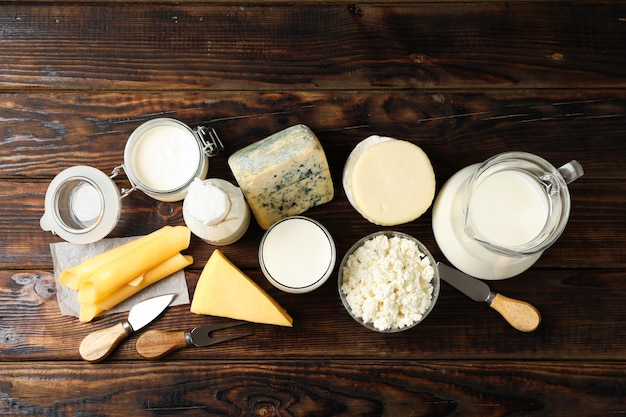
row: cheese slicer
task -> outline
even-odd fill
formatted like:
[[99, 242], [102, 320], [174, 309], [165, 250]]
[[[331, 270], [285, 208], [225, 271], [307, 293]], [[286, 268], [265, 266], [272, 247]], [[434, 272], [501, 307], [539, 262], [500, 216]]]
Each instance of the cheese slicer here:
[[83, 340], [80, 345], [79, 351], [83, 359], [90, 362], [98, 362], [104, 359], [112, 353], [116, 346], [134, 332], [146, 326], [154, 320], [168, 307], [177, 294], [168, 294], [150, 298], [139, 303], [132, 307], [128, 315], [128, 319], [118, 323], [113, 326], [90, 333]]

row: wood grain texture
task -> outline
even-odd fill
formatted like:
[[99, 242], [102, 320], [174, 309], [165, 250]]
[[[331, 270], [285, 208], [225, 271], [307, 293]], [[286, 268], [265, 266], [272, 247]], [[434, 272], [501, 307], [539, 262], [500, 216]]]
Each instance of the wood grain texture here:
[[496, 294], [494, 299], [490, 302], [490, 307], [499, 312], [503, 317], [510, 324], [516, 329], [525, 332], [531, 332], [536, 330], [540, 324], [541, 320], [541, 316], [538, 310], [528, 302], [507, 297], [500, 294]]
[[626, 115], [626, 94], [621, 90], [489, 91], [460, 92], [411, 90], [359, 92], [330, 91], [326, 92], [193, 92], [132, 93], [110, 92], [70, 93], [26, 92], [22, 94], [0, 93], [0, 107], [7, 122], [0, 125], [0, 138], [4, 139], [0, 152], [0, 178], [50, 178], [65, 168], [86, 163], [108, 173], [123, 162], [123, 150], [129, 135], [143, 122], [158, 117], [172, 117], [191, 126], [208, 125], [216, 129], [225, 144], [225, 154], [211, 159], [210, 173], [232, 178], [224, 158], [242, 147], [294, 124], [305, 123], [319, 136], [329, 159], [334, 181], [339, 181], [344, 161], [354, 146], [368, 135], [382, 133], [414, 142], [426, 150], [436, 166], [436, 174], [440, 180], [448, 177], [461, 168], [506, 150], [517, 149], [538, 153], [557, 164], [565, 163], [571, 158], [578, 158], [588, 172], [583, 179], [623, 179], [626, 175], [622, 168], [623, 126]]
[[[3, 365], [0, 377], [2, 415], [88, 415], [115, 416], [131, 413], [136, 416], [161, 415], [243, 415], [266, 416], [300, 415], [359, 416], [433, 416], [478, 415], [482, 416], [529, 415], [572, 416], [572, 410], [581, 410], [581, 415], [594, 416], [619, 414], [623, 408], [624, 385], [613, 383], [626, 372], [625, 366], [604, 362], [574, 366], [570, 363], [554, 362], [502, 362], [496, 361], [444, 362], [378, 361], [254, 362], [195, 361], [192, 375], [181, 371], [190, 365], [185, 362], [154, 363], [147, 361], [109, 364], [105, 367], [98, 365], [98, 379], [93, 379], [93, 369], [70, 362], [41, 364], [37, 372], [17, 365]], [[160, 378], [145, 378], [156, 372]]]
[[135, 349], [140, 356], [147, 359], [158, 359], [175, 351], [191, 346], [187, 341], [186, 331], [171, 331], [149, 330], [142, 334], [137, 340], [135, 344]]
[[[474, 302], [444, 283], [434, 311], [413, 330], [392, 335], [385, 335], [370, 331], [354, 322], [343, 308], [337, 292], [336, 283], [333, 278], [314, 293], [301, 295], [283, 293], [271, 287], [257, 268], [245, 271], [283, 306], [294, 319], [294, 328], [284, 328], [268, 325], [250, 324], [238, 329], [242, 332], [252, 331], [254, 335], [203, 349], [188, 349], [173, 353], [171, 359], [226, 359], [239, 360], [276, 358], [342, 360], [358, 359], [457, 360], [489, 359], [566, 360], [586, 362], [598, 360], [626, 360], [626, 354], [622, 348], [626, 340], [624, 332], [619, 331], [623, 314], [622, 300], [626, 295], [626, 284], [620, 271], [604, 270], [553, 270], [537, 268], [527, 272], [519, 278], [491, 283], [491, 289], [532, 303], [542, 313], [542, 323], [534, 333], [523, 333], [514, 329], [496, 312], [483, 303]], [[21, 360], [80, 360], [78, 349], [82, 339], [91, 332], [112, 326], [125, 317], [124, 313], [98, 318], [90, 323], [80, 323], [77, 318], [60, 315], [54, 294], [53, 277], [50, 273], [3, 272], [1, 276], [0, 313], [0, 361]], [[215, 323], [219, 318], [190, 314], [188, 305], [172, 307], [145, 330], [184, 331], [200, 325]], [[132, 335], [113, 352], [109, 361], [140, 359], [134, 344], [141, 333]], [[199, 273], [193, 270], [187, 272], [190, 295], [194, 291]]]
[[78, 5], [74, 3], [42, 4], [37, 7], [18, 3], [7, 3], [0, 12], [2, 61], [9, 63], [0, 74], [0, 86], [6, 88], [157, 90], [275, 90], [448, 88], [513, 88], [624, 87], [626, 27], [621, 19], [626, 15], [626, 4], [615, 2], [593, 4], [574, 2], [509, 2], [453, 3], [442, 6], [436, 3], [363, 4], [355, 11], [352, 3], [320, 4], [289, 4], [278, 7], [263, 4], [243, 5], [196, 3], [174, 4], [147, 4], [143, 7], [97, 2]]
[[[625, 414], [626, 334], [623, 329], [626, 294], [626, 169], [626, 3], [619, 1], [391, 1], [337, 2], [276, 0], [271, 2], [143, 1], [43, 1], [37, 2], [7, 1], [0, 8], [0, 415], [67, 416], [229, 415], [240, 416], [601, 416]], [[172, 117], [190, 125], [215, 127], [226, 146], [225, 152], [210, 160], [209, 175], [234, 181], [226, 160], [236, 150], [296, 123], [306, 123], [318, 136], [327, 154], [335, 187], [335, 200], [305, 213], [326, 225], [335, 241], [339, 258], [358, 238], [381, 229], [361, 218], [346, 200], [341, 184], [342, 167], [353, 146], [372, 133], [411, 141], [424, 149], [434, 165], [438, 190], [457, 170], [504, 151], [521, 150], [538, 154], [558, 166], [577, 158], [586, 175], [571, 185], [572, 211], [566, 231], [532, 268], [516, 278], [488, 283], [494, 291], [532, 303], [543, 316], [539, 329], [528, 334], [517, 331], [485, 304], [474, 302], [444, 283], [436, 307], [426, 320], [411, 331], [390, 335], [374, 333], [353, 322], [340, 303], [334, 274], [318, 291], [304, 295], [286, 294], [271, 286], [259, 269], [257, 251], [263, 232], [254, 221], [242, 240], [221, 250], [294, 317], [294, 328], [246, 324], [250, 336], [205, 348], [181, 349], [156, 362], [142, 359], [134, 346], [141, 332], [128, 336], [104, 362], [92, 365], [80, 359], [79, 344], [87, 334], [117, 324], [126, 314], [103, 316], [87, 324], [59, 313], [49, 245], [60, 240], [39, 228], [47, 185], [63, 168], [86, 164], [108, 173], [123, 163], [124, 144], [136, 126], [155, 117]], [[137, 190], [122, 201], [122, 217], [110, 237], [142, 235], [166, 225], [183, 225], [181, 203], [159, 203]], [[218, 319], [189, 313], [189, 305], [170, 307], [149, 330], [184, 331]], [[430, 211], [416, 221], [394, 228], [419, 238], [439, 260], [446, 261], [433, 238]], [[185, 272], [190, 296], [213, 247], [194, 237], [187, 252], [196, 260]], [[113, 180], [121, 188], [130, 185], [123, 174]]]

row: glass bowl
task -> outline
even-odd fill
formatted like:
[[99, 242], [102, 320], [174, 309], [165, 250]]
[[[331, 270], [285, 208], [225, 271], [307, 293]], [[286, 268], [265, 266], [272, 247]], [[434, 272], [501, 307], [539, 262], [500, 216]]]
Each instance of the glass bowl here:
[[425, 319], [435, 306], [440, 290], [440, 277], [434, 258], [425, 246], [415, 238], [405, 233], [394, 231], [381, 231], [363, 237], [350, 248], [344, 256], [339, 267], [338, 278], [338, 291], [344, 307], [354, 320], [370, 330], [385, 333], [393, 333], [410, 329]]

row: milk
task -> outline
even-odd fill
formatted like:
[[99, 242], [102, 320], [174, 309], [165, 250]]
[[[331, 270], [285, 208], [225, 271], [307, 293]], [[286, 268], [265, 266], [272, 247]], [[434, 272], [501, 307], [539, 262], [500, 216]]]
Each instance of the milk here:
[[275, 286], [284, 291], [294, 293], [302, 293], [311, 291], [322, 285], [330, 275], [334, 267], [336, 256], [336, 251], [333, 240], [327, 230], [319, 223], [311, 219], [300, 216], [294, 216], [283, 219], [272, 226], [265, 234], [260, 244], [259, 255], [262, 270], [267, 279]]
[[[451, 177], [441, 189], [433, 206], [433, 231], [438, 245], [448, 261], [458, 269], [475, 277], [489, 280], [510, 278], [526, 270], [540, 258], [541, 252], [532, 255], [515, 257], [502, 255], [492, 251], [468, 236], [464, 229], [464, 216], [463, 197], [466, 183], [478, 166], [478, 164], [466, 167]], [[476, 214], [472, 216], [472, 225], [486, 237], [500, 244], [524, 243], [535, 234], [545, 220], [548, 212], [546, 204], [538, 194], [537, 189], [519, 174], [505, 175], [493, 174], [494, 179], [484, 184], [479, 191], [481, 196], [472, 203]], [[500, 199], [499, 195], [505, 195], [509, 198]], [[515, 220], [520, 215], [521, 221]]]
[[467, 222], [476, 238], [498, 247], [515, 247], [527, 244], [537, 237], [542, 231], [548, 219], [549, 211], [549, 205], [544, 186], [532, 177], [519, 171], [508, 170], [494, 173], [488, 177], [475, 187], [469, 202]]

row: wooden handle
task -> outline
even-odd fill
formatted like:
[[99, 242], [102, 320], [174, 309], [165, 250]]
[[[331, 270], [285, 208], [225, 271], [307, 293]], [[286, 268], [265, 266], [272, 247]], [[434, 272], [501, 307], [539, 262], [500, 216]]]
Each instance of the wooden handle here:
[[136, 343], [136, 350], [141, 356], [147, 359], [158, 359], [170, 353], [185, 347], [188, 346], [186, 341], [185, 332], [171, 332], [155, 330], [151, 330], [141, 335]]
[[87, 335], [80, 344], [79, 351], [83, 359], [90, 362], [98, 362], [106, 358], [122, 340], [124, 340], [132, 331], [129, 325], [125, 326], [123, 322], [122, 322], [110, 327], [96, 331]]
[[539, 325], [541, 320], [541, 316], [538, 310], [533, 306], [526, 302], [509, 298], [497, 293], [490, 305], [493, 309], [497, 311], [516, 329], [525, 332], [530, 332], [536, 330]]

